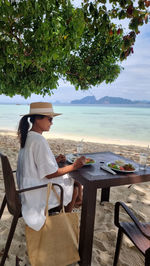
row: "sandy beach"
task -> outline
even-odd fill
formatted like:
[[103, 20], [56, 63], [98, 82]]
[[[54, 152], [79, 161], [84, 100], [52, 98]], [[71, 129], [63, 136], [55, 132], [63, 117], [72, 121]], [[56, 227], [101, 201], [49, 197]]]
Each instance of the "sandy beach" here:
[[[130, 186], [115, 187], [111, 189], [110, 202], [105, 202], [100, 205], [99, 203], [101, 190], [98, 191], [95, 224], [93, 249], [92, 266], [111, 266], [113, 262], [116, 240], [117, 229], [114, 225], [114, 205], [116, 201], [124, 201], [134, 212], [140, 221], [150, 221], [150, 199], [149, 195], [150, 187], [150, 182], [137, 184]], [[137, 162], [139, 161], [139, 153], [148, 151], [146, 147], [131, 145], [124, 145], [89, 142], [84, 142], [83, 151], [84, 152], [110, 151], [128, 158], [132, 159]], [[20, 218], [17, 227], [9, 253], [9, 255], [6, 261], [6, 266], [12, 266], [16, 264], [16, 257], [18, 258], [20, 266], [30, 265], [28, 261], [25, 238], [25, 234], [24, 230], [25, 226], [22, 218]], [[120, 260], [118, 266], [140, 266], [144, 265], [144, 260], [142, 256], [127, 238], [124, 238], [120, 256]], [[16, 170], [17, 157], [19, 149], [19, 144], [15, 135], [11, 133], [0, 133], [0, 152], [8, 156], [11, 163], [12, 168]], [[50, 138], [48, 141], [51, 148], [55, 155], [62, 153], [64, 154], [76, 152], [77, 141], [70, 140], [59, 138]], [[5, 212], [0, 223], [0, 257], [2, 252], [10, 226], [11, 218], [7, 210]], [[0, 168], [0, 200], [2, 201], [4, 193], [4, 188], [1, 167]], [[150, 155], [147, 162], [150, 166]], [[122, 212], [122, 217], [126, 216]]]

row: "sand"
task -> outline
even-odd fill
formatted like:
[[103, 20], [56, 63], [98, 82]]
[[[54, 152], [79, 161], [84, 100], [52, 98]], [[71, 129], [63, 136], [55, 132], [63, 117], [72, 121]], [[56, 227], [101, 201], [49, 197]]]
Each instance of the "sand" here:
[[[149, 195], [150, 187], [150, 182], [138, 184], [130, 186], [124, 186], [111, 188], [110, 202], [105, 202], [101, 205], [99, 204], [100, 198], [101, 190], [98, 190], [95, 222], [93, 247], [92, 266], [112, 266], [116, 241], [117, 229], [114, 224], [114, 205], [116, 201], [124, 201], [134, 212], [140, 221], [150, 221], [150, 199]], [[5, 265], [16, 265], [16, 257], [20, 266], [30, 265], [28, 261], [26, 246], [24, 229], [25, 227], [23, 219], [20, 218], [10, 249], [8, 258]], [[90, 142], [84, 142], [83, 152], [111, 151], [139, 162], [139, 152], [146, 152], [146, 147], [130, 145], [107, 144]], [[118, 266], [140, 266], [144, 265], [144, 260], [142, 256], [128, 239], [124, 237]], [[19, 143], [14, 134], [8, 132], [4, 134], [0, 133], [0, 152], [7, 155], [11, 163], [13, 169], [16, 169], [17, 156], [19, 148]], [[62, 153], [69, 153], [76, 152], [77, 141], [62, 139], [53, 139], [48, 139], [51, 148], [55, 155]], [[11, 220], [11, 216], [6, 209], [5, 212], [0, 223], [0, 257], [6, 240]], [[4, 190], [1, 167], [0, 168], [0, 200], [2, 201]], [[150, 166], [150, 155], [147, 162]], [[122, 212], [123, 219], [125, 215]], [[80, 217], [80, 210], [79, 215]]]

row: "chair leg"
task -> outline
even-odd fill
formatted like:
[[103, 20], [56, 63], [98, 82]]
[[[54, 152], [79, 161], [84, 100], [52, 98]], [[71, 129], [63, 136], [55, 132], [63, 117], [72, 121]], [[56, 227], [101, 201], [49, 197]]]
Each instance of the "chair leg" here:
[[2, 215], [5, 207], [6, 205], [6, 201], [7, 203], [6, 199], [6, 195], [5, 195], [2, 202], [0, 210], [0, 219]]
[[116, 247], [114, 259], [113, 266], [117, 266], [118, 261], [120, 252], [121, 245], [122, 241], [123, 233], [121, 229], [119, 227], [118, 233]]
[[146, 260], [146, 257], [145, 259], [145, 266], [150, 266], [150, 259]]
[[4, 266], [6, 258], [7, 258], [8, 253], [12, 240], [16, 227], [18, 221], [19, 215], [18, 213], [17, 215], [15, 215], [12, 221], [10, 230], [8, 236], [4, 251], [1, 262], [0, 261], [0, 266]]
[[150, 248], [146, 251], [145, 256], [145, 266], [150, 266]]

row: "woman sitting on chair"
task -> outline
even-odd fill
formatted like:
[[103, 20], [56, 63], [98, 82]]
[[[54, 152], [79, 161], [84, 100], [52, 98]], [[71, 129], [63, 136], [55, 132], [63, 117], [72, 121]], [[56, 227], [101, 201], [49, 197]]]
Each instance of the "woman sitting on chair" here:
[[[62, 186], [64, 191], [64, 205], [67, 212], [71, 212], [74, 206], [81, 204], [82, 199], [82, 195], [81, 185], [68, 176], [67, 173], [71, 172], [80, 168], [85, 164], [85, 157], [83, 156], [79, 158], [72, 164], [59, 168], [57, 162], [65, 162], [65, 156], [61, 155], [61, 154], [55, 159], [47, 141], [41, 134], [45, 131], [49, 131], [54, 117], [60, 115], [60, 114], [53, 112], [52, 104], [45, 102], [36, 102], [30, 104], [30, 113], [23, 116], [19, 123], [18, 132], [21, 147], [18, 158], [17, 173], [17, 181], [20, 189], [45, 184], [49, 182], [58, 184]], [[21, 194], [22, 208], [22, 214], [25, 221], [31, 228], [38, 230], [42, 227], [45, 221], [45, 213], [44, 215], [46, 200], [46, 188], [29, 191]], [[52, 209], [58, 206], [58, 200], [52, 192], [49, 201], [49, 209]]]

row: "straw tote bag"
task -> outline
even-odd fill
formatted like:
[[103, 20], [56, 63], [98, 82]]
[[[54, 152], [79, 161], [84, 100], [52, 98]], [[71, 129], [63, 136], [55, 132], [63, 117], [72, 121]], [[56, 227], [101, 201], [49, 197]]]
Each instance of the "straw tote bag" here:
[[38, 231], [36, 231], [26, 225], [26, 235], [27, 249], [30, 262], [32, 266], [65, 266], [71, 264], [80, 260], [78, 249], [79, 223], [78, 213], [65, 213], [64, 206], [61, 212], [55, 215], [48, 216], [48, 199], [50, 194], [50, 190], [53, 189], [54, 192], [57, 193], [53, 188], [52, 184], [48, 184], [47, 190], [46, 213], [46, 219], [45, 223], [42, 228]]

